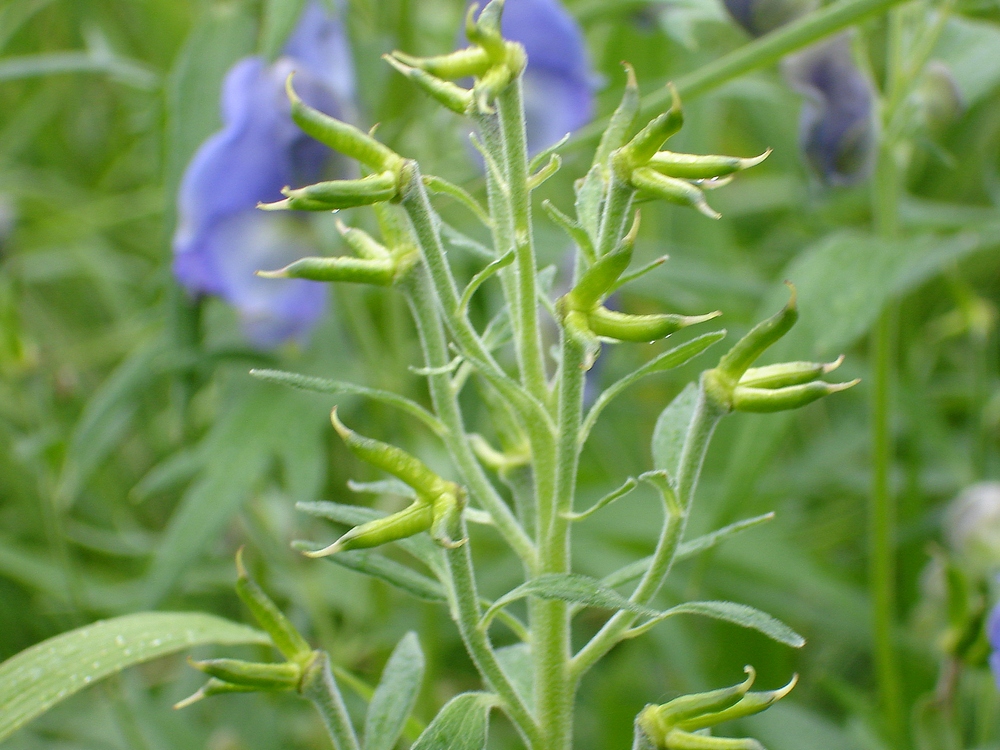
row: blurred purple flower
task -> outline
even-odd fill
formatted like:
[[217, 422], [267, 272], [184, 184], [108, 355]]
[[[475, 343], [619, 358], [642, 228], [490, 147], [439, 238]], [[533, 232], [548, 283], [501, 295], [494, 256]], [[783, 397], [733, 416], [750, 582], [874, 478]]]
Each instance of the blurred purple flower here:
[[724, 4], [728, 12], [747, 33], [754, 37], [759, 37], [809, 12], [818, 6], [817, 0], [724, 0]]
[[326, 295], [325, 285], [303, 280], [266, 280], [254, 277], [255, 270], [277, 268], [312, 252], [301, 218], [255, 210], [258, 203], [278, 200], [285, 185], [299, 186], [319, 180], [329, 166], [331, 151], [299, 131], [290, 118], [284, 84], [289, 72], [296, 70], [296, 89], [306, 102], [330, 114], [343, 117], [353, 95], [353, 74], [347, 41], [341, 24], [313, 0], [308, 4], [278, 60], [269, 66], [259, 55], [240, 59], [227, 73], [222, 90], [222, 129], [202, 144], [187, 167], [178, 196], [178, 226], [174, 236], [174, 272], [181, 285], [194, 295], [209, 294], [222, 298], [237, 310], [246, 336], [256, 347], [271, 348], [290, 338], [304, 338], [323, 313]]
[[567, 134], [586, 124], [593, 116], [594, 94], [600, 80], [592, 68], [581, 29], [558, 0], [506, 0], [501, 21], [501, 30], [504, 37], [522, 44], [529, 57], [523, 80], [524, 102], [529, 153], [534, 154], [551, 145]]
[[826, 184], [843, 186], [856, 184], [868, 178], [874, 166], [877, 138], [875, 114], [875, 93], [872, 82], [855, 64], [851, 52], [850, 33], [843, 33], [786, 59], [784, 69], [790, 84], [806, 97], [800, 118], [800, 146], [811, 167]]

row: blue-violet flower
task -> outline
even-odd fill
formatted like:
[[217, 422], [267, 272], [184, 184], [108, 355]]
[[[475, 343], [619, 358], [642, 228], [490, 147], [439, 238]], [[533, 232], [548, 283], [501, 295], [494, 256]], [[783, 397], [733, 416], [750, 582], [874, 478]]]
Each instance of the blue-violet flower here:
[[173, 239], [175, 276], [184, 288], [193, 295], [216, 295], [237, 309], [246, 337], [256, 346], [267, 349], [291, 338], [304, 338], [325, 309], [326, 285], [303, 280], [266, 280], [254, 277], [255, 270], [281, 267], [313, 251], [302, 217], [257, 211], [257, 204], [281, 199], [281, 188], [317, 182], [329, 168], [331, 151], [301, 132], [291, 120], [283, 83], [291, 71], [296, 71], [296, 89], [307, 103], [332, 115], [343, 118], [353, 96], [353, 75], [347, 39], [339, 20], [328, 15], [316, 0], [309, 2], [277, 61], [269, 65], [259, 56], [244, 57], [229, 70], [222, 85], [222, 128], [201, 145], [183, 175], [178, 198], [178, 226]]

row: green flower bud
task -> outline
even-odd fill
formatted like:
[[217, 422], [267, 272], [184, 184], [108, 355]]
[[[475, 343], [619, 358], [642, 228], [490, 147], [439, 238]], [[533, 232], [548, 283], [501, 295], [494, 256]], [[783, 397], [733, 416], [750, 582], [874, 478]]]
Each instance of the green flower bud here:
[[269, 634], [276, 648], [290, 661], [302, 663], [313, 655], [310, 646], [268, 596], [249, 575], [243, 563], [242, 548], [237, 552], [236, 561], [238, 576], [236, 587], [237, 594], [250, 610], [258, 624]]
[[371, 260], [384, 260], [392, 258], [394, 253], [373, 238], [366, 232], [360, 229], [346, 226], [339, 218], [336, 222], [336, 227], [348, 246], [361, 258]]
[[713, 219], [720, 219], [722, 215], [713, 210], [707, 203], [701, 189], [687, 181], [667, 176], [649, 167], [640, 167], [633, 170], [630, 176], [629, 181], [632, 186], [646, 195], [680, 205], [695, 208], [703, 214]]
[[391, 55], [383, 55], [383, 59], [390, 63], [394, 68], [416, 84], [432, 97], [447, 108], [459, 114], [469, 114], [473, 103], [473, 95], [470, 91], [455, 84], [437, 77], [419, 68], [410, 66], [404, 63], [397, 57], [398, 52]]
[[711, 713], [702, 714], [676, 723], [677, 728], [686, 731], [694, 731], [762, 712], [791, 692], [799, 680], [796, 673], [784, 687], [771, 691], [763, 691], [747, 692], [734, 704]]
[[733, 410], [746, 412], [767, 413], [799, 408], [823, 397], [852, 387], [859, 383], [859, 378], [851, 381], [839, 383], [828, 383], [819, 381], [775, 389], [753, 388], [738, 386], [734, 389], [731, 401]]
[[610, 181], [610, 170], [608, 161], [612, 153], [625, 145], [630, 134], [634, 129], [640, 110], [640, 94], [634, 70], [630, 64], [623, 62], [626, 74], [626, 84], [621, 101], [612, 116], [602, 136], [594, 157], [593, 165], [600, 165], [606, 181]]
[[640, 215], [637, 211], [631, 228], [615, 250], [600, 258], [584, 273], [577, 284], [565, 297], [567, 308], [575, 310], [590, 311], [603, 301], [622, 274], [627, 268], [631, 260], [640, 221]]
[[455, 80], [470, 77], [479, 77], [489, 69], [491, 62], [489, 55], [482, 47], [472, 46], [444, 55], [421, 58], [412, 56], [400, 51], [392, 51], [391, 57], [409, 67], [419, 69], [440, 79]]
[[174, 710], [179, 710], [187, 707], [207, 697], [222, 694], [255, 692], [256, 688], [228, 683], [214, 678], [212, 678], [201, 688], [190, 696], [180, 701], [173, 705]]
[[355, 127], [323, 113], [305, 104], [294, 91], [291, 73], [286, 82], [286, 91], [291, 104], [291, 115], [294, 122], [307, 134], [335, 150], [359, 161], [376, 172], [397, 171], [401, 157], [366, 133]]
[[784, 308], [775, 315], [758, 324], [724, 355], [715, 371], [722, 377], [731, 381], [733, 385], [739, 381], [753, 362], [761, 356], [763, 352], [775, 343], [791, 329], [798, 317], [796, 292], [794, 286], [788, 284], [790, 291], [790, 299]]
[[648, 161], [648, 166], [661, 174], [671, 177], [685, 179], [708, 179], [721, 177], [756, 166], [769, 156], [771, 148], [759, 156], [751, 158], [744, 158], [716, 155], [698, 155], [661, 151], [654, 154]]
[[281, 269], [274, 271], [257, 271], [256, 275], [265, 278], [300, 278], [325, 282], [344, 282], [363, 283], [381, 286], [388, 286], [394, 283], [398, 274], [398, 264], [392, 260], [368, 260], [342, 256], [340, 257], [311, 257], [303, 258]]
[[578, 310], [571, 309], [563, 313], [558, 305], [557, 310], [563, 315], [562, 322], [566, 332], [584, 351], [584, 361], [582, 366], [584, 370], [590, 370], [599, 355], [601, 346], [598, 338], [590, 328], [586, 314]]
[[418, 499], [406, 508], [394, 514], [365, 523], [351, 529], [330, 545], [322, 549], [303, 552], [307, 557], [319, 558], [350, 550], [370, 548], [409, 537], [431, 529], [434, 518], [432, 505], [423, 499]]
[[691, 695], [682, 696], [660, 706], [651, 707], [656, 726], [661, 727], [665, 733], [671, 729], [697, 717], [727, 709], [741, 700], [748, 692], [756, 678], [756, 671], [749, 665], [743, 668], [748, 677], [742, 683], [729, 687]]
[[438, 476], [420, 460], [397, 447], [374, 439], [362, 436], [346, 427], [339, 419], [336, 406], [331, 413], [332, 424], [351, 452], [363, 460], [395, 476], [413, 488], [420, 497], [435, 498], [449, 489], [450, 483]]
[[505, 41], [502, 36], [500, 23], [504, 5], [504, 0], [490, 0], [476, 19], [476, 12], [479, 7], [479, 3], [472, 3], [468, 8], [465, 21], [465, 29], [466, 35], [470, 42], [482, 48], [487, 52], [494, 63], [504, 56], [505, 50]]
[[756, 740], [749, 738], [736, 739], [732, 738], [715, 737], [697, 734], [692, 734], [676, 728], [668, 734], [663, 747], [669, 750], [765, 750], [764, 746]]
[[777, 364], [756, 368], [749, 368], [739, 380], [738, 385], [755, 388], [778, 388], [811, 382], [836, 369], [842, 364], [845, 356], [841, 355], [835, 361], [828, 363], [801, 362], [790, 362]]
[[322, 182], [297, 189], [283, 188], [281, 193], [288, 197], [284, 200], [266, 204], [259, 204], [258, 208], [265, 210], [286, 210], [331, 211], [392, 200], [397, 197], [397, 187], [398, 177], [395, 172], [387, 171], [354, 180], [338, 180]]
[[626, 180], [633, 169], [645, 165], [659, 149], [665, 141], [680, 130], [683, 124], [683, 114], [679, 96], [672, 84], [668, 84], [672, 95], [672, 104], [668, 111], [659, 115], [650, 122], [623, 147], [617, 150], [612, 156], [612, 165], [621, 178]]
[[594, 334], [624, 341], [639, 342], [651, 342], [665, 337], [685, 327], [712, 319], [721, 314], [719, 310], [705, 315], [695, 316], [687, 316], [672, 314], [658, 314], [634, 315], [617, 312], [600, 306], [588, 313], [587, 320], [590, 329]]
[[201, 661], [188, 660], [191, 665], [210, 676], [227, 683], [262, 690], [289, 690], [297, 688], [302, 674], [302, 666], [296, 662], [276, 663], [259, 663], [223, 658]]

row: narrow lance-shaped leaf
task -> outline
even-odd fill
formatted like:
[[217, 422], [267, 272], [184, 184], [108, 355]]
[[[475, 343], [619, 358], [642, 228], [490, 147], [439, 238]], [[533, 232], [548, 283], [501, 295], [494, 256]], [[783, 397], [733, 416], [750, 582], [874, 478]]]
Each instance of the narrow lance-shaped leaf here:
[[365, 723], [363, 750], [392, 750], [401, 734], [419, 693], [425, 668], [424, 656], [417, 637], [413, 632], [409, 632], [400, 641], [389, 658], [368, 708]]
[[656, 624], [670, 617], [681, 614], [696, 614], [732, 623], [746, 628], [755, 630], [778, 642], [797, 648], [805, 646], [805, 639], [784, 623], [766, 613], [747, 605], [724, 601], [699, 601], [684, 603], [668, 609], [652, 619], [630, 630], [628, 637], [634, 637], [647, 631]]
[[147, 612], [129, 615], [95, 623], [51, 638], [12, 657], [0, 665], [0, 742], [51, 707], [80, 690], [128, 667], [196, 646], [210, 644], [228, 645], [249, 643], [270, 644], [268, 636], [261, 631], [210, 615], [198, 613]]

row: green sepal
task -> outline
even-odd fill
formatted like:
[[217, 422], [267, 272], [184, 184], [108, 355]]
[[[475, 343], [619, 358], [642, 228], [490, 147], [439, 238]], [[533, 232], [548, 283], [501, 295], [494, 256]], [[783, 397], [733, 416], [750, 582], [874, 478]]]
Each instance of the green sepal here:
[[363, 460], [386, 471], [415, 489], [419, 497], [435, 498], [447, 489], [450, 483], [440, 477], [421, 461], [398, 447], [360, 435], [346, 427], [339, 419], [336, 406], [331, 413], [332, 424], [351, 452]]
[[174, 704], [173, 709], [179, 710], [187, 707], [205, 698], [222, 694], [256, 692], [257, 688], [233, 684], [212, 678], [201, 688], [190, 696]]
[[398, 59], [395, 52], [393, 55], [382, 55], [384, 59], [398, 71], [418, 86], [426, 93], [448, 109], [459, 114], [466, 114], [470, 113], [474, 100], [472, 92], [456, 84], [438, 77], [419, 68], [410, 66]]
[[669, 84], [672, 97], [672, 103], [670, 109], [654, 118], [624, 146], [611, 155], [612, 165], [622, 179], [627, 179], [630, 172], [637, 167], [645, 165], [668, 138], [677, 133], [683, 125], [683, 114], [679, 96], [673, 85]]
[[336, 228], [346, 243], [360, 258], [370, 260], [386, 260], [393, 257], [394, 253], [362, 229], [346, 226], [339, 218], [336, 222]]
[[664, 175], [647, 166], [633, 169], [629, 179], [630, 184], [645, 196], [659, 199], [676, 204], [694, 208], [709, 218], [716, 219], [721, 218], [721, 214], [713, 210], [707, 203], [701, 189], [687, 181]]
[[388, 286], [393, 284], [397, 277], [398, 264], [392, 260], [370, 260], [344, 256], [337, 257], [309, 257], [300, 259], [281, 269], [273, 271], [259, 271], [255, 274], [264, 278], [299, 278], [323, 282], [344, 282], [363, 283], [381, 286]]
[[230, 684], [261, 690], [289, 690], [297, 688], [302, 674], [302, 666], [297, 662], [274, 663], [258, 663], [226, 658], [200, 661], [189, 660], [192, 666], [210, 676]]
[[610, 310], [602, 306], [598, 306], [587, 313], [588, 328], [596, 335], [631, 342], [649, 342], [661, 339], [685, 327], [710, 320], [721, 314], [717, 311], [705, 315], [695, 316], [688, 316], [673, 314], [657, 314], [633, 315]]
[[674, 729], [667, 735], [663, 747], [667, 750], [765, 750], [764, 746], [757, 740], [750, 738], [728, 738], [689, 733], [680, 729]]
[[423, 58], [412, 56], [397, 50], [391, 53], [392, 57], [407, 66], [424, 71], [440, 79], [455, 80], [470, 77], [479, 77], [489, 68], [491, 63], [489, 55], [483, 48], [476, 46], [470, 46], [448, 54]]
[[590, 311], [604, 299], [630, 263], [639, 226], [640, 216], [637, 210], [631, 229], [614, 250], [598, 259], [581, 277], [578, 283], [566, 296], [566, 304], [572, 309]]
[[243, 563], [242, 548], [236, 553], [236, 562], [238, 577], [235, 588], [239, 597], [247, 606], [260, 626], [269, 634], [276, 648], [290, 661], [302, 662], [311, 656], [312, 650], [308, 643], [268, 596], [250, 576]]
[[479, 7], [478, 3], [472, 3], [469, 7], [466, 15], [465, 26], [466, 35], [470, 42], [482, 48], [486, 51], [494, 65], [504, 57], [505, 49], [505, 41], [502, 36], [501, 29], [501, 19], [504, 6], [504, 0], [490, 0], [479, 14], [477, 19], [476, 12]]
[[289, 210], [330, 211], [393, 200], [397, 197], [398, 189], [396, 172], [388, 171], [354, 180], [338, 180], [321, 182], [297, 189], [283, 188], [281, 193], [286, 196], [285, 200], [267, 204], [261, 204], [257, 207], [266, 210]]
[[758, 157], [744, 158], [719, 155], [699, 155], [662, 151], [656, 153], [649, 159], [647, 166], [666, 176], [683, 179], [709, 179], [721, 177], [753, 167], [765, 160], [772, 153], [770, 148]]
[[377, 172], [396, 171], [401, 160], [400, 156], [358, 128], [323, 113], [305, 104], [294, 91], [292, 80], [294, 74], [290, 74], [286, 82], [286, 91], [291, 104], [291, 115], [293, 120], [304, 132], [338, 152], [355, 159]]
[[441, 546], [450, 549], [456, 548], [467, 542], [466, 538], [461, 535], [461, 523], [462, 513], [467, 504], [467, 496], [462, 488], [453, 484], [452, 488], [440, 494], [432, 503], [432, 521], [430, 529], [430, 534], [433, 540]]
[[851, 381], [840, 383], [829, 383], [817, 381], [776, 389], [754, 388], [737, 385], [733, 390], [731, 401], [731, 408], [737, 411], [761, 413], [768, 413], [799, 408], [830, 394], [845, 390], [859, 383], [859, 378]]
[[424, 499], [419, 498], [404, 509], [396, 513], [362, 524], [351, 529], [326, 548], [310, 551], [303, 551], [305, 555], [312, 558], [326, 557], [344, 551], [370, 548], [409, 537], [430, 529], [434, 519], [432, 505]]
[[838, 368], [845, 358], [841, 355], [837, 360], [827, 363], [804, 362], [804, 361], [782, 363], [756, 368], [749, 368], [739, 380], [739, 385], [756, 388], [779, 388], [811, 382], [828, 373]]
[[715, 370], [723, 377], [737, 383], [753, 363], [771, 346], [786, 334], [796, 322], [798, 316], [796, 291], [793, 285], [789, 284], [790, 298], [785, 307], [775, 315], [758, 324], [732, 347], [728, 353], [723, 356]]
[[606, 181], [610, 181], [610, 167], [608, 162], [612, 153], [616, 150], [624, 146], [635, 127], [640, 110], [640, 93], [633, 67], [628, 62], [622, 62], [626, 75], [626, 84], [621, 101], [612, 115], [608, 125], [602, 136], [594, 157], [592, 164], [600, 167]]
[[637, 724], [657, 746], [662, 746], [668, 733], [682, 723], [705, 714], [712, 714], [728, 708], [740, 701], [747, 693], [755, 680], [756, 674], [752, 667], [744, 667], [747, 677], [742, 683], [729, 687], [696, 694], [682, 696], [662, 705], [647, 705], [637, 717]]
[[762, 712], [791, 692], [798, 680], [797, 673], [791, 679], [787, 685], [776, 690], [748, 692], [736, 703], [720, 710], [704, 714], [674, 723], [677, 728], [687, 731], [695, 731], [733, 720], [753, 715]]

